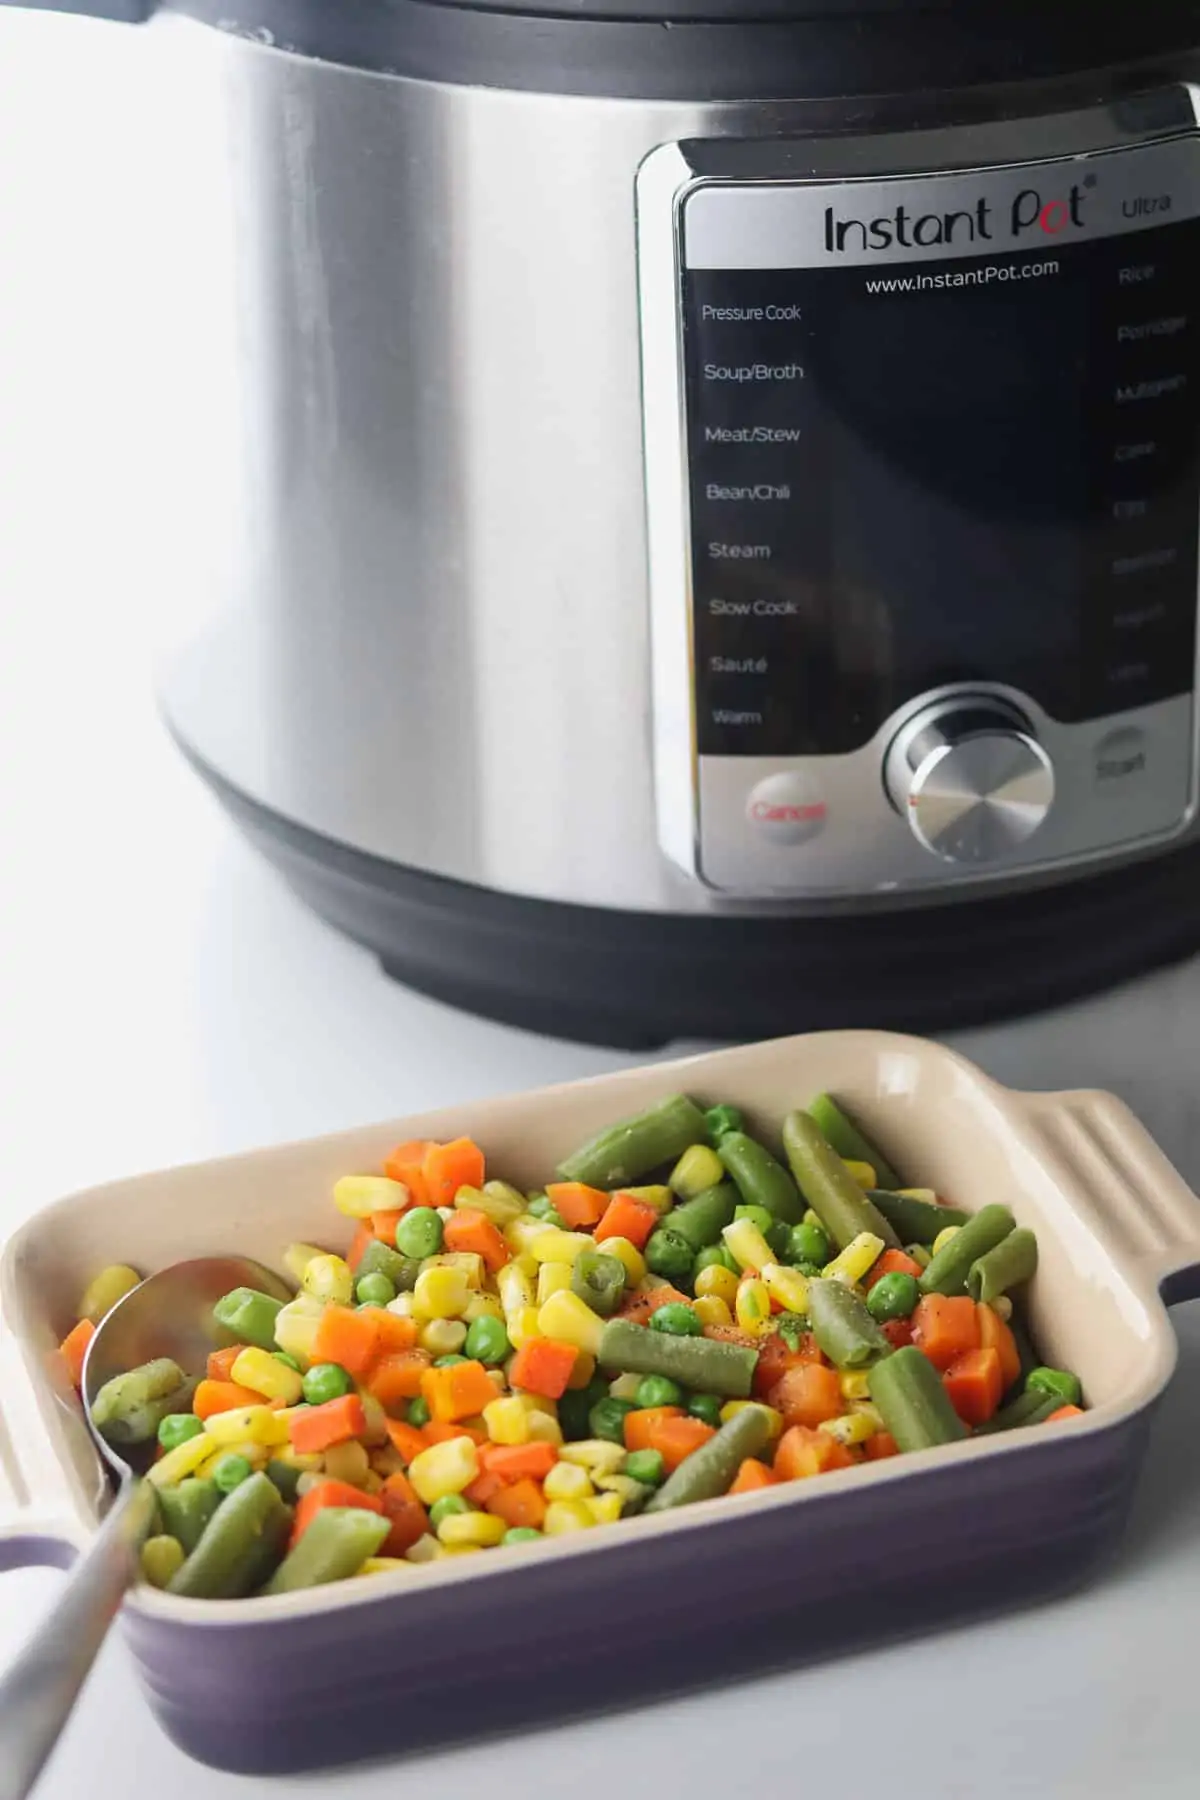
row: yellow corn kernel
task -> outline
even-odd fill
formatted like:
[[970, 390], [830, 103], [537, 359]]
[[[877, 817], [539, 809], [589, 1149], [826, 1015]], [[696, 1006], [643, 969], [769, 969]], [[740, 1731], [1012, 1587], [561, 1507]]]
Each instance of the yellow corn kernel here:
[[623, 1473], [599, 1474], [595, 1477], [595, 1485], [606, 1494], [610, 1494], [618, 1498], [622, 1505], [630, 1504], [643, 1498], [645, 1494], [645, 1485]]
[[933, 1256], [937, 1256], [952, 1240], [961, 1228], [956, 1225], [951, 1225], [943, 1229], [934, 1240], [932, 1247]]
[[521, 1445], [529, 1442], [529, 1413], [518, 1398], [511, 1396], [497, 1399], [484, 1407], [483, 1416], [489, 1438], [493, 1443], [507, 1445]]
[[547, 1397], [530, 1393], [518, 1392], [511, 1396], [519, 1401], [529, 1416], [543, 1412], [549, 1414], [552, 1418], [557, 1419], [557, 1403]]
[[115, 1264], [103, 1268], [89, 1283], [80, 1301], [78, 1317], [97, 1325], [118, 1301], [140, 1284], [141, 1278], [131, 1266]]
[[305, 1292], [283, 1306], [276, 1316], [274, 1332], [276, 1345], [306, 1369], [312, 1361], [312, 1345], [324, 1311], [323, 1305]]
[[736, 1321], [740, 1328], [755, 1335], [764, 1334], [769, 1328], [771, 1314], [770, 1297], [765, 1282], [755, 1279], [747, 1279], [740, 1284], [736, 1302]]
[[923, 1188], [904, 1188], [897, 1191], [904, 1197], [917, 1199], [929, 1204], [937, 1204], [937, 1195], [934, 1189]]
[[724, 1301], [728, 1307], [735, 1303], [739, 1278], [733, 1271], [721, 1265], [711, 1265], [702, 1269], [695, 1279], [694, 1286], [696, 1296], [705, 1298], [713, 1297]]
[[586, 1469], [574, 1463], [559, 1460], [549, 1471], [543, 1480], [543, 1492], [547, 1501], [570, 1501], [588, 1499], [594, 1491], [592, 1482]]
[[547, 1262], [539, 1267], [536, 1300], [539, 1307], [545, 1303], [553, 1293], [570, 1288], [572, 1277], [571, 1265], [561, 1262]]
[[661, 1214], [668, 1210], [674, 1203], [676, 1197], [671, 1188], [664, 1185], [650, 1185], [652, 1186], [622, 1188], [621, 1192]]
[[771, 1297], [792, 1313], [806, 1314], [808, 1310], [808, 1284], [806, 1279], [798, 1270], [770, 1262], [760, 1273]]
[[140, 1563], [142, 1578], [154, 1587], [165, 1589], [185, 1559], [184, 1549], [179, 1541], [169, 1534], [160, 1534], [146, 1539], [141, 1548]]
[[348, 1264], [339, 1256], [327, 1254], [315, 1257], [307, 1264], [302, 1280], [303, 1290], [312, 1297], [325, 1303], [349, 1305], [353, 1298], [353, 1276]]
[[391, 1574], [398, 1570], [409, 1572], [414, 1565], [405, 1558], [379, 1556], [366, 1559], [356, 1573], [360, 1576]]
[[488, 1378], [496, 1389], [499, 1395], [503, 1395], [507, 1390], [507, 1378], [503, 1370], [499, 1368], [491, 1368], [485, 1371]]
[[624, 1400], [635, 1400], [642, 1378], [636, 1374], [627, 1374], [615, 1378], [609, 1385], [609, 1393], [611, 1397]]
[[467, 1327], [462, 1321], [445, 1318], [435, 1318], [423, 1325], [419, 1333], [419, 1345], [433, 1356], [452, 1354], [460, 1351], [467, 1335]]
[[443, 1252], [425, 1259], [421, 1263], [421, 1270], [440, 1267], [461, 1269], [471, 1290], [479, 1290], [483, 1287], [484, 1266], [482, 1257], [476, 1253], [466, 1252]]
[[507, 1528], [502, 1519], [483, 1512], [474, 1511], [465, 1513], [451, 1513], [442, 1519], [437, 1529], [438, 1540], [445, 1546], [452, 1547], [469, 1545], [481, 1548], [498, 1546]]
[[506, 1316], [511, 1316], [534, 1304], [535, 1298], [535, 1289], [533, 1281], [515, 1262], [509, 1262], [498, 1271], [496, 1279], [500, 1302]]
[[456, 1267], [440, 1266], [422, 1271], [418, 1276], [413, 1292], [415, 1317], [429, 1320], [437, 1318], [454, 1318], [460, 1315], [469, 1302], [470, 1291], [464, 1272]]
[[482, 1553], [484, 1546], [472, 1543], [464, 1544], [448, 1544], [440, 1546], [440, 1552], [442, 1557], [447, 1559], [468, 1556]]
[[412, 1292], [401, 1292], [385, 1308], [395, 1316], [408, 1318], [414, 1316], [415, 1308]]
[[869, 1396], [869, 1374], [864, 1368], [856, 1370], [844, 1370], [839, 1377], [839, 1384], [842, 1396], [848, 1402], [866, 1400]]
[[825, 1231], [824, 1225], [818, 1214], [811, 1208], [807, 1208], [804, 1213], [802, 1218], [802, 1222], [808, 1225]]
[[863, 1232], [856, 1235], [847, 1246], [822, 1269], [822, 1278], [838, 1280], [847, 1286], [853, 1286], [864, 1278], [885, 1248], [883, 1240], [871, 1232]]
[[669, 1177], [669, 1188], [681, 1199], [686, 1201], [717, 1185], [724, 1183], [727, 1177], [724, 1167], [716, 1153], [709, 1147], [697, 1144], [684, 1151], [675, 1165]]
[[530, 1251], [539, 1264], [552, 1263], [570, 1266], [586, 1250], [595, 1250], [595, 1242], [589, 1234], [561, 1230], [550, 1226], [530, 1246]]
[[224, 1446], [249, 1442], [265, 1446], [283, 1445], [289, 1441], [288, 1421], [281, 1412], [264, 1405], [235, 1408], [210, 1416], [205, 1423], [205, 1433], [212, 1444]]
[[498, 1298], [490, 1293], [480, 1292], [473, 1294], [463, 1314], [464, 1319], [468, 1324], [483, 1316], [503, 1319], [503, 1308]]
[[513, 1255], [511, 1260], [512, 1265], [531, 1280], [535, 1280], [539, 1266], [536, 1259], [526, 1250]]
[[388, 1416], [382, 1405], [374, 1395], [364, 1389], [359, 1389], [359, 1397], [363, 1410], [365, 1421], [364, 1427], [358, 1434], [361, 1440], [368, 1449], [381, 1447], [390, 1441], [388, 1429]]
[[586, 1501], [554, 1501], [547, 1508], [542, 1527], [544, 1535], [552, 1537], [590, 1528], [596, 1523], [590, 1507]]
[[523, 1196], [513, 1188], [499, 1193], [508, 1185], [501, 1183], [488, 1183], [481, 1189], [464, 1185], [457, 1190], [454, 1200], [454, 1209], [478, 1211], [502, 1229], [525, 1211], [526, 1203]]
[[590, 1512], [595, 1525], [617, 1523], [621, 1516], [623, 1503], [621, 1494], [614, 1492], [608, 1492], [603, 1494], [590, 1496], [584, 1502]]
[[303, 1453], [296, 1450], [289, 1444], [273, 1450], [271, 1460], [278, 1461], [302, 1473], [319, 1473], [323, 1466], [323, 1457], [318, 1453]]
[[175, 1485], [194, 1473], [195, 1469], [207, 1460], [213, 1449], [212, 1439], [202, 1432], [167, 1453], [147, 1471], [147, 1478], [152, 1486], [161, 1488]]
[[596, 1357], [590, 1352], [582, 1349], [577, 1351], [576, 1361], [567, 1384], [569, 1390], [577, 1390], [586, 1387], [594, 1377], [596, 1370]]
[[755, 1407], [765, 1415], [768, 1422], [770, 1441], [774, 1441], [783, 1433], [783, 1416], [778, 1410], [763, 1403], [751, 1400], [729, 1400], [720, 1408], [720, 1416], [722, 1423], [727, 1423], [748, 1407]]
[[877, 1407], [868, 1400], [855, 1402], [850, 1409], [856, 1416], [860, 1416], [868, 1420], [872, 1433], [885, 1429], [883, 1418]]
[[743, 1270], [749, 1269], [757, 1272], [774, 1261], [774, 1256], [762, 1233], [750, 1218], [739, 1218], [723, 1229], [722, 1236], [727, 1247]]
[[331, 1254], [326, 1249], [304, 1242], [296, 1242], [288, 1245], [283, 1252], [281, 1260], [285, 1269], [297, 1284], [301, 1284], [307, 1266], [314, 1258]]
[[581, 1466], [594, 1479], [600, 1473], [615, 1473], [623, 1465], [626, 1454], [623, 1445], [600, 1439], [587, 1439], [564, 1444], [560, 1452], [560, 1462]]
[[733, 1315], [726, 1301], [714, 1295], [698, 1298], [693, 1304], [693, 1309], [704, 1326], [731, 1325], [733, 1321]]
[[611, 1237], [602, 1241], [599, 1247], [604, 1254], [610, 1255], [621, 1262], [626, 1272], [626, 1287], [633, 1287], [646, 1277], [647, 1265], [641, 1253], [628, 1239], [621, 1237]]
[[433, 1535], [426, 1533], [405, 1551], [404, 1560], [409, 1563], [418, 1565], [439, 1560], [443, 1552], [437, 1540]]
[[532, 1339], [544, 1335], [539, 1326], [539, 1309], [533, 1305], [521, 1308], [518, 1312], [506, 1316], [506, 1329], [514, 1350], [520, 1350]]
[[505, 1239], [511, 1249], [521, 1255], [532, 1254], [533, 1246], [539, 1237], [556, 1228], [544, 1221], [526, 1213], [509, 1223], [504, 1229]]
[[419, 1497], [428, 1506], [446, 1495], [461, 1493], [479, 1474], [478, 1456], [473, 1440], [464, 1436], [445, 1440], [419, 1453], [409, 1464], [408, 1476]]
[[555, 1447], [560, 1447], [563, 1443], [563, 1434], [556, 1415], [540, 1406], [536, 1409], [529, 1411], [527, 1416], [530, 1441], [548, 1443]]
[[1002, 1321], [1007, 1322], [1012, 1319], [1013, 1307], [1011, 1299], [1006, 1295], [999, 1295], [990, 1302], [992, 1309]]
[[375, 1212], [405, 1209], [411, 1198], [408, 1188], [403, 1184], [383, 1176], [346, 1176], [336, 1182], [333, 1191], [334, 1206], [346, 1216], [362, 1220]]
[[268, 1352], [255, 1347], [248, 1347], [241, 1352], [232, 1366], [231, 1375], [233, 1381], [271, 1400], [279, 1400], [286, 1406], [296, 1405], [302, 1397], [303, 1385], [301, 1376]]
[[866, 1190], [877, 1188], [876, 1171], [867, 1163], [851, 1159], [842, 1159], [844, 1167], [861, 1189]]
[[343, 1443], [332, 1446], [324, 1452], [324, 1472], [333, 1479], [343, 1481], [352, 1486], [362, 1487], [370, 1469], [368, 1453], [364, 1446], [356, 1440], [349, 1440]]
[[603, 1321], [580, 1297], [570, 1290], [564, 1290], [552, 1295], [538, 1311], [538, 1329], [543, 1336], [571, 1344], [594, 1355], [598, 1355], [603, 1329]]
[[860, 1444], [873, 1434], [877, 1428], [869, 1417], [861, 1412], [855, 1411], [821, 1423], [818, 1429], [834, 1438], [839, 1442], [848, 1446]]

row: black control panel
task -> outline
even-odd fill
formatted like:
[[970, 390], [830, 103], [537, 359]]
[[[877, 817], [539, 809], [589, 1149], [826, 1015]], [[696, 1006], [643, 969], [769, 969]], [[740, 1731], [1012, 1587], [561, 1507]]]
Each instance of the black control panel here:
[[983, 681], [1015, 687], [1064, 724], [1126, 712], [1189, 690], [1194, 676], [1199, 488], [1200, 336], [1196, 322], [1200, 222], [1188, 221], [1011, 256], [778, 270], [683, 268], [682, 293], [698, 748], [701, 755], [832, 755], [860, 748], [905, 701], [943, 685]]

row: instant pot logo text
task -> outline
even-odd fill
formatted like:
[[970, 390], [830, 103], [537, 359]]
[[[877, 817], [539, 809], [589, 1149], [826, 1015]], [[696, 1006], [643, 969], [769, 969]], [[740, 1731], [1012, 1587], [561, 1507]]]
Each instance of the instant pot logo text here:
[[1007, 209], [998, 209], [981, 196], [970, 209], [915, 214], [901, 202], [893, 212], [868, 219], [838, 215], [832, 207], [826, 208], [824, 220], [825, 250], [832, 254], [886, 249], [1010, 242], [1029, 244], [1052, 239], [1085, 224], [1084, 211], [1087, 198], [1083, 185], [1073, 184], [1065, 194], [1047, 195], [1032, 187], [1018, 191]]

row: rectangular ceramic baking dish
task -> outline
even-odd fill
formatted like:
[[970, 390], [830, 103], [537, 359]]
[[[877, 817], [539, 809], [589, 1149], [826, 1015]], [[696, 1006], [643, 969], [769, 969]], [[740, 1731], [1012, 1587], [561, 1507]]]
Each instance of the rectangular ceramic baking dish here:
[[0, 1566], [68, 1559], [95, 1527], [109, 1490], [54, 1352], [85, 1282], [100, 1265], [125, 1260], [147, 1272], [192, 1255], [238, 1249], [274, 1265], [289, 1239], [336, 1244], [343, 1226], [328, 1197], [338, 1175], [374, 1168], [398, 1139], [473, 1134], [495, 1171], [529, 1187], [591, 1132], [682, 1088], [705, 1104], [731, 1100], [768, 1132], [821, 1088], [835, 1092], [907, 1177], [970, 1209], [1001, 1200], [1037, 1232], [1042, 1257], [1031, 1295], [1032, 1324], [1043, 1355], [1080, 1372], [1090, 1410], [1083, 1419], [951, 1446], [527, 1547], [434, 1565], [406, 1575], [239, 1603], [188, 1602], [142, 1588], [127, 1601], [123, 1623], [155, 1712], [177, 1745], [207, 1763], [239, 1771], [279, 1772], [462, 1738], [465, 1688], [473, 1729], [511, 1728], [847, 1649], [1049, 1596], [1080, 1583], [1117, 1541], [1128, 1511], [1153, 1407], [1171, 1376], [1177, 1350], [1164, 1305], [1200, 1291], [1200, 1205], [1130, 1112], [1104, 1093], [1029, 1095], [1005, 1091], [950, 1051], [912, 1038], [859, 1032], [781, 1040], [456, 1108], [105, 1186], [58, 1201], [10, 1241], [0, 1266], [5, 1362], [0, 1381]]

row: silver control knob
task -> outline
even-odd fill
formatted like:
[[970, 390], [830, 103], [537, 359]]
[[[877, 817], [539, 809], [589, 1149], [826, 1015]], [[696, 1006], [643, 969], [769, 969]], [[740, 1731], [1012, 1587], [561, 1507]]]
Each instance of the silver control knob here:
[[924, 848], [951, 863], [992, 863], [1020, 846], [1038, 830], [1052, 805], [1055, 789], [1053, 766], [1019, 709], [996, 697], [959, 694], [931, 703], [906, 722], [892, 742], [885, 759], [884, 778], [889, 797]]

